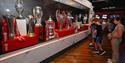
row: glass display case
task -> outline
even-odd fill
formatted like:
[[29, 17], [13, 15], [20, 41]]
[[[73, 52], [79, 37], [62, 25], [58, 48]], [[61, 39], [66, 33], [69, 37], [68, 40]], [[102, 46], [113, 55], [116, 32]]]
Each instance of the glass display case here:
[[[91, 19], [89, 10], [94, 7], [91, 6], [93, 5], [83, 4], [85, 3], [78, 4], [79, 0], [70, 0], [65, 3], [66, 2], [59, 2], [64, 0], [20, 0], [14, 1], [16, 0], [6, 1], [0, 0], [0, 2], [1, 2], [8, 5], [7, 6], [1, 4], [4, 9], [4, 7], [10, 11], [6, 12], [5, 10], [0, 10], [0, 15], [4, 16], [0, 18], [2, 18], [2, 19], [0, 23], [0, 31], [1, 31], [0, 35], [1, 41], [0, 46], [1, 44], [0, 51], [1, 55], [0, 56], [0, 62], [5, 63], [20, 63], [20, 61], [23, 63], [38, 63], [43, 60], [44, 60], [53, 55], [76, 43], [85, 38], [89, 35], [89, 26], [87, 25], [83, 22], [81, 21], [87, 20], [83, 18], [87, 13], [87, 19]], [[80, 22], [78, 19], [78, 15], [82, 13], [82, 17], [80, 17]], [[69, 2], [74, 2], [73, 4], [69, 4]], [[84, 10], [88, 10], [88, 12], [84, 12]], [[6, 16], [6, 13], [10, 13], [8, 14]], [[82, 4], [84, 5], [82, 6], [81, 4]], [[15, 9], [14, 7], [15, 4]], [[84, 0], [86, 2], [87, 0], [86, 1]]]
[[[23, 48], [31, 46], [39, 43], [48, 41], [52, 39], [60, 38], [66, 36], [74, 34], [78, 32], [85, 31], [83, 30], [88, 30], [88, 27], [90, 26], [85, 25], [87, 21], [89, 12], [87, 13], [85, 12], [86, 8], [85, 7], [78, 7], [80, 6], [77, 2], [73, 3], [79, 6], [74, 6], [72, 7], [72, 5], [67, 6], [67, 2], [66, 4], [62, 2], [56, 1], [50, 1], [48, 4], [48, 8], [47, 7], [45, 8], [42, 4], [38, 6], [37, 4], [33, 6], [29, 6], [31, 2], [27, 2], [22, 0], [17, 0], [15, 4], [15, 13], [17, 10], [18, 15], [13, 14], [9, 14], [4, 16], [4, 13], [1, 21], [2, 28], [1, 31], [2, 31], [1, 36], [2, 37], [1, 42], [1, 50], [0, 52], [1, 54], [17, 50]], [[55, 9], [54, 7], [56, 6], [51, 6], [51, 2], [52, 3], [55, 5], [57, 5]], [[28, 9], [25, 5], [27, 5], [29, 5], [27, 6], [33, 9]], [[49, 10], [50, 7], [52, 10], [53, 11]], [[58, 4], [58, 5], [56, 4], [57, 2]], [[88, 12], [89, 10], [87, 8]], [[11, 13], [11, 11], [8, 12]], [[48, 1], [43, 1], [46, 2]], [[28, 12], [27, 9], [29, 10]], [[30, 14], [25, 14], [28, 13]], [[40, 2], [42, 2], [41, 0]], [[24, 2], [25, 4], [24, 6]], [[59, 4], [59, 8], [58, 6]], [[73, 8], [75, 7], [77, 8]], [[79, 8], [81, 9], [77, 9]], [[48, 20], [48, 16], [49, 18]], [[29, 13], [30, 12], [32, 13]], [[53, 20], [54, 19], [56, 20]]]

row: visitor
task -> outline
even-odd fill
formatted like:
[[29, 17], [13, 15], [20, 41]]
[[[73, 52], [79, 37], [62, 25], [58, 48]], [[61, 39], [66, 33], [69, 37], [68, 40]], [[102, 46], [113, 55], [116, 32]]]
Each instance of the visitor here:
[[98, 55], [102, 55], [106, 53], [107, 52], [103, 50], [102, 45], [102, 41], [103, 33], [102, 26], [98, 18], [95, 18], [96, 28], [95, 32], [93, 33], [96, 33], [96, 46], [98, 47], [96, 47], [94, 52], [98, 54]]
[[89, 44], [89, 48], [92, 49], [97, 48], [95, 43], [96, 39], [96, 32], [94, 32], [96, 29], [95, 19], [92, 19], [91, 24], [91, 32], [92, 38], [90, 43]]
[[122, 25], [120, 17], [116, 17], [114, 20], [114, 23], [116, 26], [112, 33], [108, 34], [108, 38], [112, 39], [111, 40], [112, 52], [112, 59], [108, 59], [107, 63], [119, 63], [119, 46], [122, 40], [122, 36], [124, 31], [124, 26]]

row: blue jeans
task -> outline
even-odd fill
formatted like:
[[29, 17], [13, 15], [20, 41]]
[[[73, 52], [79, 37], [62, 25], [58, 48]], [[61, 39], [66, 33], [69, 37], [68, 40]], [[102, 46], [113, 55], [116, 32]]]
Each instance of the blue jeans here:
[[96, 39], [96, 43], [100, 43], [100, 45], [102, 41], [102, 37], [101, 36], [97, 36]]

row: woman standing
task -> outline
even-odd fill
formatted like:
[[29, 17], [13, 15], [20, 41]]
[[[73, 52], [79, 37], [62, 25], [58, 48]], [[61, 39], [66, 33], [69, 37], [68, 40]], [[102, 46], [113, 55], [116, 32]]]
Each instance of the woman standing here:
[[106, 62], [111, 63], [119, 63], [119, 46], [122, 40], [122, 36], [124, 31], [124, 27], [121, 23], [121, 21], [120, 17], [116, 17], [114, 20], [114, 23], [116, 26], [113, 32], [109, 34], [108, 33], [108, 38], [112, 39], [111, 40], [112, 52], [112, 59], [108, 59], [108, 61]]

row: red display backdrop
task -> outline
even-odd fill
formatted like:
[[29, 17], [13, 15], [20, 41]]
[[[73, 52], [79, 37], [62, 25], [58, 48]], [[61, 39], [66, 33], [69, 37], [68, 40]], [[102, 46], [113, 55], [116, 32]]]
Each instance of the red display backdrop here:
[[14, 34], [11, 39], [10, 37], [9, 39], [9, 33], [10, 35], [8, 28], [9, 30], [9, 27], [7, 21], [8, 23], [7, 19], [9, 18], [3, 17], [2, 20], [2, 40], [0, 44], [1, 46], [0, 51], [1, 49], [0, 53], [5, 53], [17, 50], [23, 48], [33, 45], [38, 44], [39, 37], [38, 34], [39, 36], [38, 32], [39, 28], [38, 27], [34, 27], [34, 36], [31, 37], [27, 35], [25, 36], [21, 36], [19, 33], [18, 35], [18, 30], [16, 26], [16, 24], [15, 21], [16, 23], [14, 16], [11, 21], [10, 19], [10, 23], [12, 20], [14, 27]]
[[55, 32], [58, 38], [61, 37], [73, 34], [75, 33], [75, 28], [68, 28], [70, 29], [63, 28], [65, 29], [59, 30], [55, 29]]
[[16, 50], [27, 47], [33, 45], [38, 44], [38, 36], [31, 37], [25, 36], [16, 36], [18, 37], [13, 37], [15, 38], [11, 40], [7, 40], [7, 42], [2, 42], [2, 53], [10, 52]]
[[88, 27], [88, 25], [83, 25], [85, 26], [79, 27], [81, 28], [76, 30], [80, 31], [88, 30], [89, 25]]

